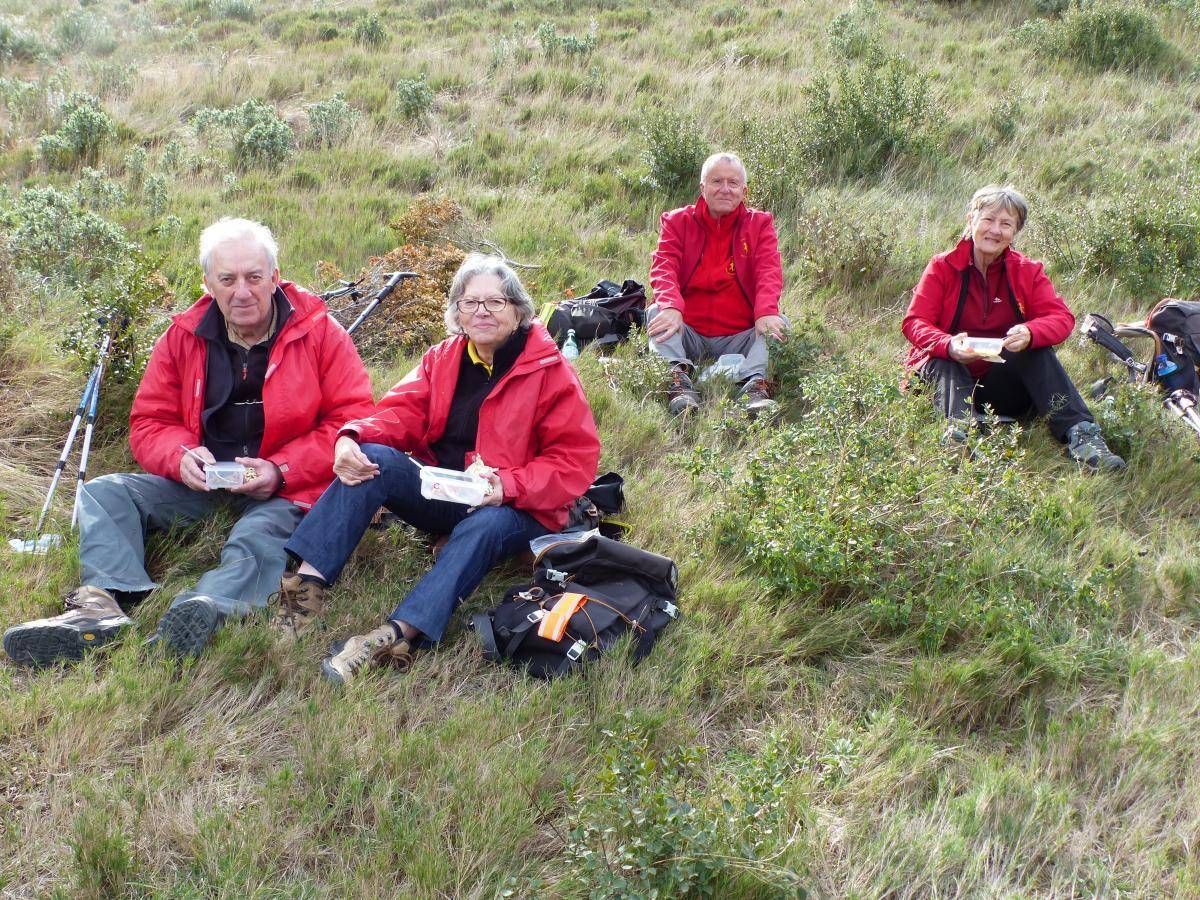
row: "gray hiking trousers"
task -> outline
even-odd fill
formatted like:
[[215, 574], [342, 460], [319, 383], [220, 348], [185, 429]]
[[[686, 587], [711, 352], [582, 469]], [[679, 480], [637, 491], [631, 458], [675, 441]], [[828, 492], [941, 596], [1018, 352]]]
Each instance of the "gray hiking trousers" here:
[[284, 545], [302, 518], [303, 510], [279, 496], [262, 501], [221, 491], [200, 492], [165, 477], [138, 473], [104, 475], [88, 482], [81, 492], [79, 553], [82, 583], [112, 590], [136, 592], [158, 588], [145, 570], [145, 539], [149, 532], [197, 522], [226, 506], [239, 515], [222, 550], [218, 566], [202, 575], [194, 589], [177, 595], [172, 605], [199, 594], [211, 597], [225, 616], [239, 616], [266, 605], [268, 597], [277, 590], [286, 564]]
[[[742, 354], [745, 358], [734, 381], [741, 382], [753, 378], [765, 378], [769, 361], [767, 341], [753, 328], [728, 336], [704, 337], [684, 323], [680, 330], [669, 338], [659, 341], [649, 338], [650, 350], [674, 363], [685, 364], [695, 370], [701, 362], [715, 361], [719, 356], [726, 354]], [[646, 311], [647, 326], [658, 313], [658, 304], [652, 304]]]

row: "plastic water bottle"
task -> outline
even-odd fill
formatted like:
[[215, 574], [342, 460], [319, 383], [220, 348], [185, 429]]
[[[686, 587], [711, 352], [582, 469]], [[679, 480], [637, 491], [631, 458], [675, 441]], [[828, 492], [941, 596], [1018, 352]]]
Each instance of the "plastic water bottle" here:
[[1178, 370], [1178, 365], [1163, 352], [1156, 357], [1156, 375], [1161, 378], [1171, 374]]
[[565, 359], [572, 360], [578, 359], [580, 351], [575, 339], [575, 333], [574, 329], [569, 329], [561, 352]]

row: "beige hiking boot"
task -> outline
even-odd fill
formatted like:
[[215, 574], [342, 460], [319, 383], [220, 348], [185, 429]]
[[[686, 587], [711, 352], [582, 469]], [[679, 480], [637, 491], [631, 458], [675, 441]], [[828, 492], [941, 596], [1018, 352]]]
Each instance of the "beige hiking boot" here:
[[70, 592], [63, 601], [67, 611], [55, 617], [36, 620], [11, 627], [3, 635], [3, 648], [13, 661], [35, 667], [48, 666], [58, 662], [81, 659], [85, 653], [109, 642], [133, 622], [124, 613], [111, 593], [99, 587], [84, 585]]
[[314, 581], [302, 581], [298, 574], [285, 574], [281, 580], [280, 591], [271, 598], [276, 603], [270, 626], [277, 634], [280, 642], [293, 643], [309, 631], [324, 612], [326, 586]]
[[395, 637], [396, 633], [391, 623], [385, 624], [363, 635], [357, 635], [330, 647], [331, 655], [322, 662], [322, 671], [326, 678], [338, 684], [345, 684], [358, 674], [372, 668], [391, 666], [402, 672], [408, 671], [412, 663], [412, 646], [408, 640]]

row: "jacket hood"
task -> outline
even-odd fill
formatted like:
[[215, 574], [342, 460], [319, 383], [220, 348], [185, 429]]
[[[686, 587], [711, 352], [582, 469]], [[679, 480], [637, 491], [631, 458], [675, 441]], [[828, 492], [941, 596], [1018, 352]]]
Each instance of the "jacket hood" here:
[[[283, 333], [297, 337], [307, 332], [328, 311], [324, 302], [317, 296], [289, 281], [281, 281], [279, 287], [293, 308], [293, 312], [284, 324]], [[210, 293], [205, 293], [190, 307], [172, 317], [172, 322], [191, 334], [195, 334], [206, 312], [215, 301]]]

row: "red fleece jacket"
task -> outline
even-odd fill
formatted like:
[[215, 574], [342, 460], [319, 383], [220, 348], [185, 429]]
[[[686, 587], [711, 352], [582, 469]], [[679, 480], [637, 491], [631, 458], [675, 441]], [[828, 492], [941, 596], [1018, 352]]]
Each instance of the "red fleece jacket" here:
[[695, 204], [662, 214], [659, 244], [652, 258], [650, 274], [654, 302], [661, 308], [675, 308], [683, 313], [684, 321], [701, 335], [712, 337], [737, 333], [750, 328], [759, 317], [779, 315], [779, 301], [783, 286], [782, 269], [777, 236], [770, 213], [741, 206], [722, 220], [733, 217], [731, 243], [733, 272], [738, 293], [723, 292], [696, 294], [697, 278], [710, 238], [703, 219], [712, 220], [702, 196]]
[[[989, 270], [987, 291], [977, 271], [969, 277], [967, 301], [957, 330], [976, 336], [1000, 336], [1017, 321], [1008, 293], [1010, 289], [1031, 335], [1030, 349], [1057, 345], [1068, 338], [1074, 327], [1075, 318], [1045, 274], [1043, 264], [1029, 259], [1009, 248]], [[949, 332], [961, 290], [963, 272], [973, 267], [973, 242], [965, 237], [953, 250], [933, 257], [919, 281], [902, 324], [902, 331], [912, 345], [906, 363], [908, 369], [919, 369], [930, 358], [949, 359], [949, 348], [952, 336]], [[1004, 287], [999, 278], [999, 266], [1004, 270], [1008, 286]], [[993, 302], [998, 295], [1000, 303]]]

